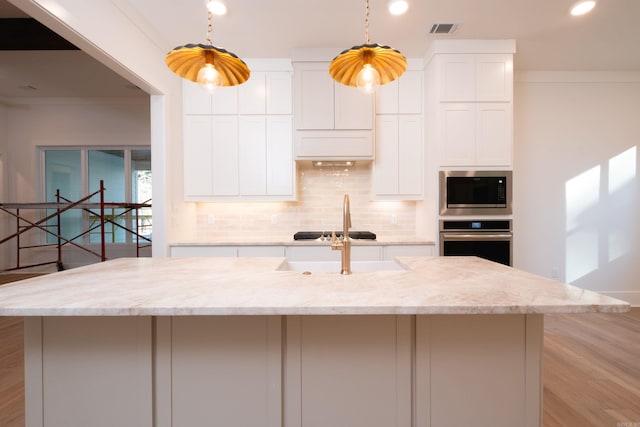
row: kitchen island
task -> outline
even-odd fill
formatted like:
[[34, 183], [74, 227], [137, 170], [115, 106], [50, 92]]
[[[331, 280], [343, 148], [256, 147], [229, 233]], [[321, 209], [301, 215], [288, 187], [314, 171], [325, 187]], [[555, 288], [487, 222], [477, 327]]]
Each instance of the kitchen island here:
[[79, 426], [295, 426], [430, 427], [460, 425], [540, 427], [541, 421], [543, 314], [628, 311], [628, 303], [473, 257], [399, 257], [402, 268], [358, 272], [344, 277], [336, 272], [292, 271], [284, 258], [155, 258], [119, 259], [11, 284], [0, 287], [0, 315], [25, 317], [26, 427]]

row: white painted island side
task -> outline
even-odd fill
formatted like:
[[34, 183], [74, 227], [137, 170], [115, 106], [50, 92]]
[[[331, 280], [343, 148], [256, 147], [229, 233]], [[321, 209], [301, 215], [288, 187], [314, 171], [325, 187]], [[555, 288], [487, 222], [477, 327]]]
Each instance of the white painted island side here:
[[460, 425], [512, 426], [541, 426], [541, 362], [544, 313], [620, 312], [628, 310], [627, 303], [476, 258], [436, 257], [400, 257], [401, 270], [357, 271], [348, 277], [335, 272], [286, 271], [285, 258], [158, 258], [114, 260], [0, 287], [0, 315], [25, 316], [27, 426], [248, 426], [365, 426], [430, 427]]

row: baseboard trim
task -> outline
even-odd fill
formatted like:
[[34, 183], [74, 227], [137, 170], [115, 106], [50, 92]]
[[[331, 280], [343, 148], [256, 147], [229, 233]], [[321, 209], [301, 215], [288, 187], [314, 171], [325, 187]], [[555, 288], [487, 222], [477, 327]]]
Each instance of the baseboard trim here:
[[625, 301], [630, 303], [632, 307], [640, 307], [640, 291], [596, 291], [599, 293], [615, 298]]

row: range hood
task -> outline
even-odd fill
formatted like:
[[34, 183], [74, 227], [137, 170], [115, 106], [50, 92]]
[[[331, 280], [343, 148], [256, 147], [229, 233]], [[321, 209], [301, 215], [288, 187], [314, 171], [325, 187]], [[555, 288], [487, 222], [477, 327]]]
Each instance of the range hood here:
[[298, 130], [295, 135], [294, 150], [294, 157], [296, 161], [321, 161], [330, 162], [365, 161], [365, 163], [374, 159], [374, 153], [373, 132], [369, 130], [329, 130], [325, 131], [319, 130], [310, 131], [304, 130]]

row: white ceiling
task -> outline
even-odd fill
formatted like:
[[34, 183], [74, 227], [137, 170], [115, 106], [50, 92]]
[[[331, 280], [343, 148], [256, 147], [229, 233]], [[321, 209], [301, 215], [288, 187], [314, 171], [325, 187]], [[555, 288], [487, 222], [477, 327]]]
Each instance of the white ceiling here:
[[[569, 16], [569, 9], [574, 0], [540, 0], [527, 2], [519, 0], [410, 0], [410, 11], [405, 16], [393, 17], [386, 10], [387, 0], [372, 0], [369, 29], [371, 42], [389, 45], [409, 57], [422, 58], [434, 38], [479, 39], [515, 39], [517, 52], [514, 61], [515, 70], [613, 70], [640, 71], [640, 25], [636, 22], [640, 16], [640, 0], [601, 0], [589, 15], [578, 17]], [[364, 42], [364, 0], [226, 0], [230, 12], [224, 17], [213, 17], [213, 44], [228, 49], [242, 58], [289, 57], [293, 48], [332, 47], [341, 50]], [[29, 57], [33, 52], [0, 52], [0, 97], [45, 96], [141, 96], [127, 82], [82, 53], [70, 51], [48, 59], [45, 78]], [[204, 42], [207, 28], [205, 0], [127, 0], [136, 12], [133, 18], [144, 28], [154, 31], [154, 38], [167, 51], [181, 44]], [[452, 35], [430, 36], [427, 30], [436, 23], [460, 23], [458, 30]], [[91, 79], [74, 77], [72, 69], [79, 67], [78, 61], [86, 61]], [[21, 12], [0, 0], [0, 18]], [[38, 92], [17, 88], [30, 84], [38, 87]]]

